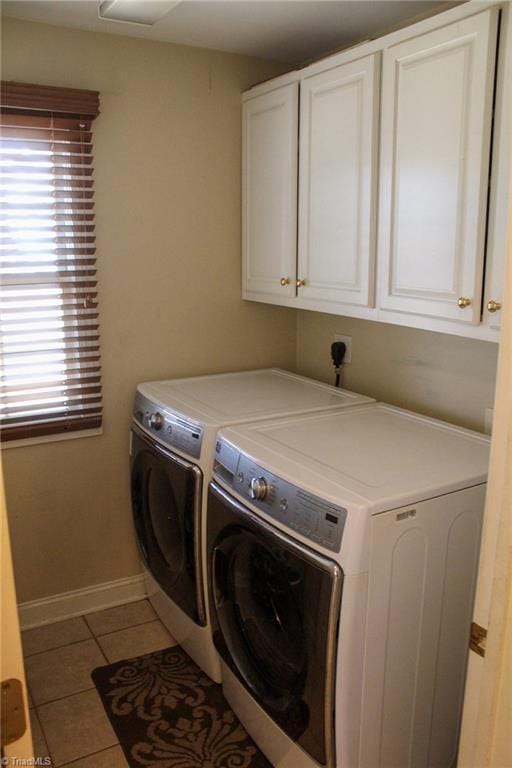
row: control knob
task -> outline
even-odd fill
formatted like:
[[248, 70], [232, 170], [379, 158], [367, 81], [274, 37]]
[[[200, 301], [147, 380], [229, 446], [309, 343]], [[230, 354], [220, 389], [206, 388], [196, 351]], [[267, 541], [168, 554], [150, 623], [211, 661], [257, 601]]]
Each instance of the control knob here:
[[267, 482], [264, 477], [255, 477], [250, 480], [249, 493], [251, 499], [256, 500], [262, 500], [266, 497], [268, 490], [268, 486]]
[[149, 426], [155, 430], [159, 430], [163, 427], [164, 419], [160, 413], [156, 412], [149, 415]]

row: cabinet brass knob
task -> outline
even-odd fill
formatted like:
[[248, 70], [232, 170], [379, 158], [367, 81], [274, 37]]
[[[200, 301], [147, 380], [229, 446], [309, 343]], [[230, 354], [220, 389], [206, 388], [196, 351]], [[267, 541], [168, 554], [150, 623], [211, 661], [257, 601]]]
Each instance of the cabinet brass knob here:
[[458, 300], [458, 307], [462, 309], [463, 309], [471, 305], [472, 302], [470, 298], [460, 297]]
[[297, 279], [296, 284], [297, 289], [306, 285], [306, 280], [304, 279]]
[[285, 287], [286, 286], [290, 284], [290, 278], [286, 277], [282, 277], [280, 281], [281, 286]]
[[492, 300], [490, 300], [487, 304], [487, 309], [490, 313], [494, 313], [498, 311], [502, 308], [502, 304], [499, 302]]

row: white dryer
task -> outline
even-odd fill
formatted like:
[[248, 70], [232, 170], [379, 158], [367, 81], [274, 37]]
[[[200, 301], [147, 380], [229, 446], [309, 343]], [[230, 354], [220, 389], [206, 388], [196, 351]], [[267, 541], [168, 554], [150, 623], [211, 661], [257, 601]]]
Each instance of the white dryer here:
[[316, 412], [356, 405], [371, 399], [280, 370], [260, 370], [246, 372], [144, 383], [138, 386], [135, 400], [130, 444], [132, 505], [136, 534], [145, 570], [148, 595], [155, 609], [174, 637], [205, 672], [216, 681], [220, 681], [220, 663], [212, 642], [206, 585], [205, 550], [206, 489], [211, 476], [217, 431], [221, 426], [303, 412]]
[[489, 453], [488, 437], [379, 403], [332, 412], [222, 429], [219, 434], [208, 504], [208, 560], [210, 572], [213, 638], [222, 660], [223, 688], [229, 703], [260, 748], [276, 768], [429, 768], [450, 768], [455, 762], [462, 704]]

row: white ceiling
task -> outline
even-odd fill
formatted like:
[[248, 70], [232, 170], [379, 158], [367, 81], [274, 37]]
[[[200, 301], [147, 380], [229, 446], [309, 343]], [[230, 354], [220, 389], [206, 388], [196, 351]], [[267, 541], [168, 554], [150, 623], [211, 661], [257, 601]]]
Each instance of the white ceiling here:
[[426, 15], [437, 12], [443, 4], [442, 0], [291, 0], [184, 0], [151, 28], [147, 28], [98, 18], [98, 0], [3, 0], [2, 14], [55, 25], [131, 36], [208, 48], [278, 60], [292, 64], [297, 64], [366, 38], [372, 37], [419, 15]]

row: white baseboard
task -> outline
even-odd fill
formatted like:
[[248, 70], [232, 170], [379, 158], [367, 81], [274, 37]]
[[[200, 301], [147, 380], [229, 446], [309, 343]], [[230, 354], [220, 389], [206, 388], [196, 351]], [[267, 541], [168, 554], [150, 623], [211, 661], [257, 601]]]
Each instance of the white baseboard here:
[[146, 596], [143, 573], [138, 575], [100, 584], [23, 603], [18, 606], [18, 610], [21, 629], [27, 629], [89, 613], [142, 599]]

